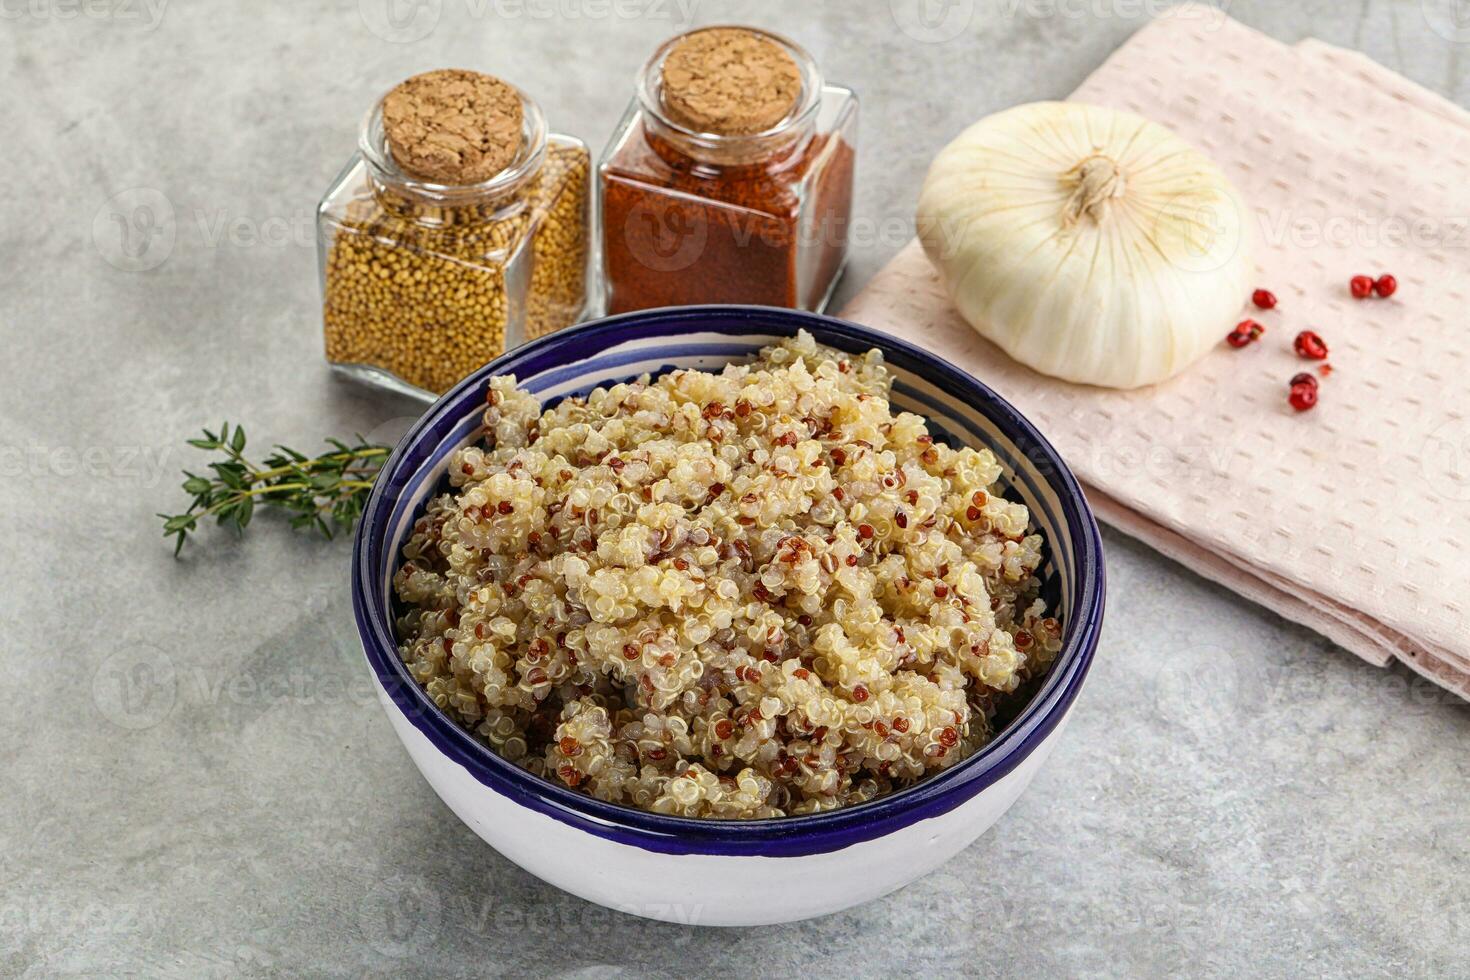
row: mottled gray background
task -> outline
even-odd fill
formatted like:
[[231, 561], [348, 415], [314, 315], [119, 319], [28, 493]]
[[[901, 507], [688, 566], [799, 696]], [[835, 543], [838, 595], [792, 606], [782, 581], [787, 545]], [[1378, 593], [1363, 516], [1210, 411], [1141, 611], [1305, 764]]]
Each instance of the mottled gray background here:
[[[935, 30], [916, 28], [917, 0], [834, 3], [725, 2], [688, 0], [449, 0], [405, 7], [406, 28], [390, 30], [385, 1], [287, 2], [0, 0], [0, 230], [0, 545], [5, 674], [0, 704], [0, 975], [661, 975], [697, 973], [895, 976], [906, 972], [1119, 976], [1177, 970], [1224, 976], [1467, 974], [1470, 710], [1402, 671], [1382, 672], [1110, 533], [1111, 610], [1097, 665], [1062, 744], [1027, 796], [976, 846], [907, 891], [855, 911], [789, 927], [720, 932], [662, 925], [605, 912], [539, 883], [463, 828], [419, 778], [369, 693], [349, 622], [345, 541], [326, 545], [261, 518], [242, 544], [208, 533], [177, 563], [159, 536], [154, 512], [180, 504], [175, 471], [201, 456], [181, 442], [203, 424], [239, 419], [256, 438], [311, 446], [326, 433], [394, 433], [415, 407], [333, 381], [322, 363], [311, 218], [315, 201], [352, 150], [358, 119], [378, 93], [411, 72], [453, 64], [499, 72], [537, 95], [555, 126], [600, 146], [624, 107], [634, 70], [659, 39], [694, 22], [747, 21], [789, 32], [864, 99], [857, 214], [867, 219], [839, 303], [903, 244], [925, 163], [966, 122], [1015, 102], [1065, 95], [1158, 8], [1152, 0], [934, 0]], [[1312, 35], [1354, 48], [1463, 103], [1470, 101], [1470, 5], [1428, 0], [1236, 0], [1231, 14], [1285, 41]], [[144, 249], [128, 255], [113, 216], [144, 207], [158, 219]]]

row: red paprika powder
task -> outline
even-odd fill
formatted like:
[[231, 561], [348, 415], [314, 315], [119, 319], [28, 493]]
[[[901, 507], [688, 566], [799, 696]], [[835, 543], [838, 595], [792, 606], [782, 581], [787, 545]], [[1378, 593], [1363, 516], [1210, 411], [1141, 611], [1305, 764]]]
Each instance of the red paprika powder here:
[[638, 95], [605, 152], [600, 167], [604, 274], [608, 312], [615, 313], [660, 306], [708, 303], [748, 303], [821, 310], [829, 299], [845, 260], [851, 214], [857, 102], [851, 90], [823, 84], [812, 57], [791, 42], [769, 33], [741, 28], [711, 28], [676, 37], [659, 49], [642, 71]]

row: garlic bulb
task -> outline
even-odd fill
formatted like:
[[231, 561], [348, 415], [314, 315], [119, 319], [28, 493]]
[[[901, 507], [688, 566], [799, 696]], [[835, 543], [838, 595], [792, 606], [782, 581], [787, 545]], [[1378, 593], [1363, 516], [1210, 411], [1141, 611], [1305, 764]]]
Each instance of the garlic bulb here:
[[918, 210], [919, 235], [960, 313], [978, 332], [1033, 369], [1065, 380], [1130, 389], [1164, 380], [1188, 366], [1224, 337], [1241, 313], [1250, 275], [1244, 201], [1216, 165], [1166, 128], [1132, 114], [1076, 103], [1035, 103], [991, 115], [968, 128], [935, 158], [923, 187]]

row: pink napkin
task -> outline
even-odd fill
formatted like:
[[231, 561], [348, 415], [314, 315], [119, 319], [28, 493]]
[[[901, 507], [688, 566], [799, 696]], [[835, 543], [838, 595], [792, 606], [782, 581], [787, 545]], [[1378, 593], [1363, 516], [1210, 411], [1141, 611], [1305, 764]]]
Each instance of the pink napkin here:
[[[917, 342], [971, 372], [1012, 401], [1049, 436], [1085, 484], [1099, 518], [1203, 574], [1381, 666], [1396, 657], [1449, 690], [1470, 699], [1470, 314], [1470, 114], [1361, 56], [1313, 41], [1286, 46], [1209, 10], [1185, 8], [1142, 29], [1074, 93], [1073, 99], [1130, 110], [1165, 124], [1218, 160], [1250, 203], [1258, 282], [1281, 299], [1276, 312], [1246, 311], [1269, 328], [1262, 341], [1240, 352], [1224, 346], [1166, 384], [1130, 393], [1080, 386], [1043, 377], [1012, 361], [957, 317], [917, 242], [909, 244], [843, 312], [844, 316]], [[1291, 351], [1291, 339], [1304, 328], [1317, 329], [1330, 344], [1333, 373], [1322, 381], [1320, 406], [1300, 416], [1287, 405], [1287, 379], [1310, 366]], [[1393, 300], [1353, 301], [1347, 289], [1351, 275], [1394, 273], [1402, 285]]]

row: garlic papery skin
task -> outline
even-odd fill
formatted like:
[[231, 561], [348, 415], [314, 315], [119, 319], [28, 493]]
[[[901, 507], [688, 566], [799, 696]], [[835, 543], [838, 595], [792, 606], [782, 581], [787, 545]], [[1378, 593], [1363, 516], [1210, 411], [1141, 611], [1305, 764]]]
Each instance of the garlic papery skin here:
[[1034, 103], [999, 112], [970, 126], [934, 158], [920, 197], [917, 227], [925, 249], [963, 319], [1017, 360], [1042, 373], [1070, 381], [1117, 388], [1134, 388], [1163, 381], [1183, 370], [1218, 343], [1240, 317], [1251, 276], [1245, 202], [1214, 162], [1169, 130], [1133, 114], [1079, 103]]

